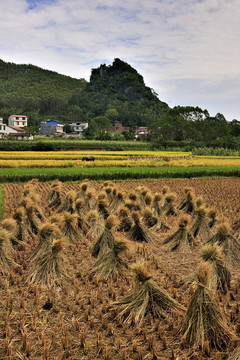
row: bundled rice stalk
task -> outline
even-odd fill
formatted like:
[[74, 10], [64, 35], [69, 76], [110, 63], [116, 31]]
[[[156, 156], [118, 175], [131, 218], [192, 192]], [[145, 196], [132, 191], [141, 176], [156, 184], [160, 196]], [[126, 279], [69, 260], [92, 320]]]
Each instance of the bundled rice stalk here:
[[18, 232], [18, 225], [16, 220], [12, 218], [7, 218], [3, 220], [2, 220], [1, 224], [2, 228], [6, 230], [9, 234], [9, 239], [12, 244], [12, 245], [16, 246], [17, 245], [24, 245], [24, 243], [17, 238]]
[[210, 238], [207, 242], [209, 244], [215, 244], [219, 245], [222, 249], [227, 261], [234, 264], [235, 263], [239, 263], [240, 261], [240, 244], [235, 237], [232, 237], [229, 223], [225, 222], [225, 223], [220, 224], [217, 228], [216, 234]]
[[86, 235], [94, 239], [98, 239], [100, 237], [104, 230], [104, 220], [102, 215], [96, 210], [90, 210], [87, 216], [87, 222], [89, 226], [89, 229]]
[[217, 219], [217, 211], [215, 209], [211, 209], [208, 211], [208, 215], [207, 213], [209, 220], [210, 218], [208, 225], [211, 230], [216, 224], [218, 220]]
[[208, 262], [212, 265], [213, 271], [213, 277], [215, 277], [216, 287], [218, 289], [226, 293], [230, 288], [231, 273], [229, 269], [225, 266], [222, 251], [220, 247], [216, 244], [210, 245], [212, 244], [207, 244], [202, 248], [201, 253], [201, 257], [204, 261]]
[[49, 248], [54, 240], [60, 238], [62, 235], [58, 225], [49, 221], [47, 222], [46, 222], [40, 227], [39, 232], [36, 239], [38, 243], [36, 247], [32, 253], [29, 259], [33, 259], [40, 254], [42, 254], [46, 252]]
[[163, 290], [151, 279], [153, 277], [147, 271], [145, 265], [141, 264], [136, 264], [133, 268], [133, 273], [136, 286], [135, 290], [129, 295], [125, 297], [116, 303], [119, 307], [119, 315], [123, 318], [125, 322], [132, 322], [134, 317], [135, 324], [139, 323], [149, 314], [156, 318], [166, 317], [168, 313], [175, 311], [182, 311], [185, 309], [172, 298]]
[[26, 226], [28, 226], [33, 234], [37, 234], [41, 225], [42, 222], [36, 214], [36, 211], [38, 214], [38, 212], [34, 204], [31, 200], [28, 200], [25, 205], [26, 215]]
[[188, 346], [195, 346], [204, 349], [204, 343], [209, 342], [209, 347], [221, 350], [226, 348], [231, 343], [235, 336], [228, 326], [224, 318], [220, 308], [214, 297], [214, 292], [210, 289], [211, 283], [211, 268], [207, 262], [200, 264], [196, 272], [195, 290], [194, 292], [185, 316], [181, 331], [183, 335], [182, 338], [182, 344]]
[[10, 235], [8, 231], [4, 229], [0, 229], [0, 272], [3, 274], [7, 274], [9, 270], [11, 265], [13, 264], [12, 255], [12, 248], [10, 240]]
[[87, 182], [83, 182], [80, 186], [80, 190], [77, 195], [77, 198], [85, 198], [87, 190], [88, 190], [88, 184]]
[[178, 206], [179, 211], [180, 210], [182, 210], [186, 213], [190, 214], [194, 212], [195, 208], [195, 196], [193, 191], [191, 190], [193, 189], [186, 188], [185, 191], [185, 195], [184, 197]]
[[148, 207], [146, 208], [142, 211], [144, 224], [149, 228], [151, 228], [155, 225], [157, 224], [158, 220], [159, 219], [155, 216], [153, 214], [152, 210]]
[[92, 268], [92, 272], [100, 277], [102, 277], [106, 279], [111, 278], [116, 278], [116, 276], [124, 277], [125, 276], [125, 272], [128, 268], [128, 267], [127, 263], [119, 256], [121, 255], [128, 250], [127, 242], [125, 240], [121, 239], [122, 240], [117, 240], [113, 243], [113, 247], [105, 254], [103, 254], [101, 258], [94, 264]]
[[168, 216], [171, 215], [177, 216], [178, 215], [178, 211], [175, 206], [174, 203], [176, 200], [176, 194], [170, 193], [165, 196], [163, 209], [163, 213]]
[[53, 241], [51, 245], [48, 250], [41, 254], [32, 262], [32, 266], [30, 271], [29, 278], [30, 283], [39, 284], [43, 284], [49, 287], [52, 285], [61, 283], [62, 279], [67, 279], [68, 275], [66, 264], [66, 259], [64, 255], [64, 243], [62, 239]]
[[140, 217], [140, 213], [137, 211], [132, 211], [132, 215], [131, 213], [134, 223], [134, 224], [131, 228], [128, 234], [130, 240], [140, 242], [150, 242], [154, 240], [156, 238], [155, 237], [151, 230], [147, 228], [145, 224], [141, 221]]
[[146, 206], [146, 204], [145, 199], [148, 193], [148, 188], [146, 187], [141, 187], [138, 192], [139, 193], [138, 197], [138, 201], [141, 208], [142, 207]]
[[127, 232], [131, 229], [132, 223], [132, 221], [129, 215], [128, 209], [125, 207], [123, 206], [119, 208], [118, 216], [120, 221], [119, 227], [118, 225], [117, 230], [117, 231], [121, 232], [122, 231]]
[[86, 192], [85, 205], [85, 207], [87, 211], [91, 210], [95, 207], [96, 203], [96, 196], [93, 191], [90, 191], [90, 190]]
[[197, 211], [196, 209], [196, 215], [195, 220], [191, 228], [191, 234], [192, 232], [194, 238], [198, 238], [203, 242], [207, 240], [213, 235], [212, 231], [209, 226], [209, 221], [207, 217], [207, 212], [205, 208], [204, 207], [200, 207]]
[[74, 191], [69, 191], [65, 196], [65, 197], [62, 201], [60, 206], [58, 208], [58, 212], [62, 212], [65, 211], [71, 213], [71, 214], [75, 212], [75, 202], [77, 195], [78, 194]]
[[117, 220], [115, 215], [111, 215], [106, 219], [104, 229], [98, 240], [97, 240], [92, 249], [92, 256], [96, 257], [101, 253], [105, 253], [108, 249], [112, 249], [116, 240], [113, 233], [113, 228], [116, 224]]
[[78, 198], [76, 201], [75, 206], [76, 210], [77, 218], [78, 229], [80, 229], [84, 231], [85, 233], [87, 230], [88, 226], [86, 218], [86, 214], [85, 216], [84, 211], [85, 201], [82, 199]]
[[17, 231], [16, 238], [19, 240], [17, 241], [26, 242], [30, 240], [33, 239], [34, 235], [31, 231], [27, 225], [27, 220], [26, 211], [24, 207], [18, 207], [15, 211], [13, 215], [13, 219], [16, 220], [17, 224]]
[[141, 208], [137, 201], [127, 200], [125, 203], [125, 207], [129, 209], [131, 211], [140, 211], [141, 209]]
[[160, 193], [156, 193], [153, 198], [153, 202], [152, 207], [154, 214], [156, 217], [160, 217], [164, 214], [163, 213], [161, 206], [162, 195]]
[[55, 188], [54, 186], [50, 192], [49, 200], [48, 203], [48, 207], [51, 209], [55, 210], [61, 205], [62, 201], [62, 193], [61, 188], [56, 186]]
[[193, 239], [192, 235], [187, 231], [187, 226], [189, 222], [189, 220], [187, 216], [182, 216], [179, 221], [179, 227], [177, 231], [171, 235], [166, 238], [163, 242], [164, 245], [168, 245], [168, 248], [172, 251], [177, 250], [175, 249], [180, 249], [185, 252], [190, 250], [190, 249], [194, 242]]
[[74, 243], [79, 241], [82, 240], [82, 236], [78, 229], [78, 215], [76, 214], [72, 214], [68, 212], [64, 212], [63, 217], [63, 223], [61, 227], [62, 232], [64, 236]]
[[63, 216], [60, 214], [54, 213], [48, 218], [48, 222], [53, 223], [51, 224], [55, 224], [60, 227], [61, 223], [62, 225], [63, 220]]
[[54, 203], [57, 199], [56, 198], [56, 193], [57, 191], [60, 195], [61, 193], [62, 187], [62, 183], [58, 180], [54, 180], [51, 185], [51, 188], [48, 194], [47, 199], [47, 203], [49, 204], [49, 207], [53, 207], [54, 206], [50, 206], [50, 204], [54, 205]]
[[99, 201], [98, 199], [97, 208], [99, 213], [103, 216], [104, 220], [106, 220], [109, 216], [110, 214], [108, 208], [108, 202], [104, 199], [100, 199]]
[[110, 207], [110, 212], [115, 212], [117, 211], [119, 207], [124, 205], [124, 200], [123, 193], [119, 191], [118, 191], [116, 195], [113, 197]]

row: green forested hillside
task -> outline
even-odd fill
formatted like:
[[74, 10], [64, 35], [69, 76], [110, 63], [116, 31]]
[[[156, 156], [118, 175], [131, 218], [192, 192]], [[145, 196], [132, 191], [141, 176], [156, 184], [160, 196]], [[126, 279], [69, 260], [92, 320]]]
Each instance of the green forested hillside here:
[[13, 63], [7, 63], [1, 60], [0, 61], [0, 115], [7, 119], [10, 114], [16, 112], [18, 113], [23, 112], [30, 116], [30, 123], [39, 123], [39, 116], [50, 115], [56, 115], [60, 116], [61, 112], [66, 114], [68, 110], [68, 102], [73, 94], [81, 94], [87, 83], [85, 79], [74, 79], [70, 77], [59, 74], [55, 72], [42, 69], [32, 65], [17, 65]]

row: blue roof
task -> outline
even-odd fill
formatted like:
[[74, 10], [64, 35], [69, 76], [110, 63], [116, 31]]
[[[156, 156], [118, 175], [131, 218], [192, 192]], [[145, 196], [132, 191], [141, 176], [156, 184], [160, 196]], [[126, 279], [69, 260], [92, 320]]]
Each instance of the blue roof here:
[[58, 123], [58, 122], [53, 120], [50, 120], [46, 121], [46, 124], [51, 125], [57, 125]]

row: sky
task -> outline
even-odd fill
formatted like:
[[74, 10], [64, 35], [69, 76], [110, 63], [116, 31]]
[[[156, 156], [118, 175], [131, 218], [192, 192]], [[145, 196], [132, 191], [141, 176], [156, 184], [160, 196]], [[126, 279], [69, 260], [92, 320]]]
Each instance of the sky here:
[[145, 84], [156, 91], [160, 100], [167, 102], [169, 106], [198, 106], [209, 111], [211, 117], [221, 112], [230, 122], [233, 118], [240, 120], [240, 9], [239, 0], [87, 0], [0, 0], [0, 59], [19, 64], [32, 64], [76, 78], [84, 78], [89, 81], [91, 70], [103, 64], [111, 64], [116, 57], [127, 62], [144, 77]]

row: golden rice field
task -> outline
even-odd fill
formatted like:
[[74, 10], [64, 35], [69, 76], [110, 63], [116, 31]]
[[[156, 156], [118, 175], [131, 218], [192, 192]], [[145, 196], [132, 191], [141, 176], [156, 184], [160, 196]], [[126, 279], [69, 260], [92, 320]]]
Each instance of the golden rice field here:
[[[240, 157], [213, 157], [193, 156], [189, 153], [163, 152], [157, 151], [124, 151], [120, 153], [118, 152], [98, 151], [78, 152], [42, 152], [38, 153], [34, 152], [0, 152], [0, 168], [30, 168], [34, 167], [43, 168], [61, 168], [74, 167], [78, 168], [117, 167], [193, 167], [200, 166], [204, 167], [219, 166], [240, 166]], [[82, 157], [87, 154], [94, 156], [96, 160], [88, 162], [86, 161], [82, 161]]]
[[240, 278], [239, 273], [240, 251], [240, 178], [221, 178], [111, 182], [87, 182], [71, 183], [55, 181], [50, 184], [34, 180], [26, 184], [3, 184], [5, 213], [0, 228], [0, 300], [0, 359], [16, 360], [20, 359], [49, 360], [64, 359], [109, 360], [165, 360], [169, 359], [182, 360], [188, 359], [233, 360], [239, 359], [240, 323], [239, 309], [240, 303]]

